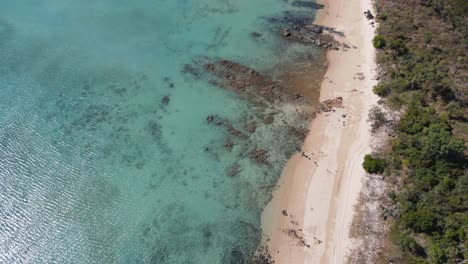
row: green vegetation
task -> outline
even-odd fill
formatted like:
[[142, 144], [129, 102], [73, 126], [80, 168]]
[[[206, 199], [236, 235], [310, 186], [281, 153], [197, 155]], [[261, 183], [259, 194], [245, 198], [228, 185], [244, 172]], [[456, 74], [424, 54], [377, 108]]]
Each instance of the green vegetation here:
[[[419, 1], [377, 0], [376, 4], [379, 24], [378, 34], [373, 40], [374, 47], [379, 50], [377, 59], [381, 70], [381, 82], [374, 88], [374, 92], [382, 97], [387, 106], [402, 113], [400, 123], [394, 127], [396, 136], [382, 153], [377, 153], [386, 160], [375, 159], [370, 155], [366, 155], [363, 165], [368, 173], [384, 173], [389, 183], [393, 183], [398, 191], [388, 194], [393, 205], [387, 221], [392, 225], [388, 235], [389, 243], [382, 255], [396, 263], [459, 263], [468, 258], [468, 165], [466, 144], [468, 137], [468, 93], [467, 89], [468, 71], [467, 57], [468, 39], [468, 0], [427, 0]], [[377, 128], [387, 122], [383, 114], [374, 109], [370, 116], [377, 121]]]
[[370, 155], [369, 154], [365, 156], [363, 164], [364, 169], [369, 173], [383, 173], [385, 168], [385, 161], [380, 159], [375, 159]]
[[385, 47], [386, 43], [385, 38], [381, 35], [376, 35], [373, 39], [373, 44], [376, 49], [380, 49]]

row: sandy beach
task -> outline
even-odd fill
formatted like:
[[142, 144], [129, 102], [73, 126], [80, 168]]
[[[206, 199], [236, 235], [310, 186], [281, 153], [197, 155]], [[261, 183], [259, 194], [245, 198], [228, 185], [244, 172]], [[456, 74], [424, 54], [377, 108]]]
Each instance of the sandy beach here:
[[311, 132], [304, 142], [303, 151], [310, 159], [298, 154], [292, 157], [284, 169], [279, 183], [279, 187], [274, 193], [272, 200], [263, 213], [262, 222], [267, 245], [275, 263], [345, 263], [348, 254], [354, 242], [348, 235], [354, 212], [354, 205], [361, 189], [365, 173], [361, 165], [365, 154], [370, 152], [371, 140], [370, 125], [367, 120], [369, 109], [377, 103], [378, 97], [372, 93], [372, 88], [376, 83], [376, 74], [375, 51], [371, 42], [375, 29], [362, 13], [366, 10], [372, 10], [371, 0], [330, 0], [322, 3], [326, 7], [318, 12], [315, 24], [331, 27], [344, 33], [343, 37], [334, 36], [338, 41], [350, 45], [349, 49], [332, 50], [327, 53], [328, 66], [320, 93], [320, 101], [331, 99], [341, 96], [343, 100], [343, 107], [319, 114], [310, 124]]

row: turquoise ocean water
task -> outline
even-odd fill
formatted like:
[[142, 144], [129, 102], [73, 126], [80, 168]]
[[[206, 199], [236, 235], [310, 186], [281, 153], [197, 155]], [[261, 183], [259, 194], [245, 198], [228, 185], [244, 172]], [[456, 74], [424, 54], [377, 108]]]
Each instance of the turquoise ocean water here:
[[[283, 43], [277, 29], [268, 24], [267, 17], [281, 16], [285, 11], [302, 12], [313, 18], [314, 10], [293, 6], [292, 1], [276, 0], [84, 0], [80, 1], [62, 0], [0, 0], [0, 263], [242, 263], [256, 250], [261, 238], [260, 215], [291, 151], [284, 152], [292, 144], [285, 123], [295, 121], [287, 107], [262, 109], [276, 112], [275, 124], [264, 126], [257, 108], [234, 93], [183, 73], [184, 66], [200, 56], [227, 58], [264, 72], [277, 72], [276, 65], [284, 65], [293, 70], [304, 54], [319, 61], [320, 52], [311, 47]], [[226, 130], [207, 124], [207, 115], [218, 115], [238, 126], [246, 119], [258, 121], [257, 129], [245, 145], [235, 145], [231, 151], [222, 146], [227, 137]], [[245, 155], [245, 148], [268, 148], [269, 164], [257, 164]], [[235, 163], [240, 169], [237, 175], [230, 177], [225, 173]], [[262, 36], [251, 37], [253, 30]]]

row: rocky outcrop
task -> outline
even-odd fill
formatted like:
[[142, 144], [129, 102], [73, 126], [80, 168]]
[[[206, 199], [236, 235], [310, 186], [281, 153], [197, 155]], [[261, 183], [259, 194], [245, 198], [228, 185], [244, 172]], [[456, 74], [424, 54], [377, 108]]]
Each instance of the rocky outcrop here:
[[341, 96], [333, 99], [326, 100], [322, 102], [321, 103], [321, 104], [316, 107], [316, 109], [315, 113], [318, 114], [322, 112], [329, 112], [334, 108], [338, 108], [342, 107], [342, 103], [343, 99]]
[[296, 1], [292, 3], [293, 6], [298, 7], [314, 9], [323, 9], [324, 7], [324, 5], [315, 3], [316, 2], [300, 1]]
[[250, 158], [258, 163], [266, 163], [267, 161], [268, 155], [268, 151], [263, 149], [255, 149], [249, 153], [249, 156]]
[[211, 79], [208, 81], [212, 84], [222, 88], [226, 88], [234, 91], [246, 99], [256, 104], [267, 102], [274, 103], [304, 99], [302, 94], [295, 93], [282, 85], [274, 81], [272, 77], [265, 75], [249, 67], [230, 60], [222, 59], [217, 59], [211, 60], [207, 58], [201, 58], [201, 59], [194, 61], [194, 65], [186, 68], [191, 70], [186, 72], [200, 76], [199, 71], [195, 70], [199, 64], [209, 75], [206, 77]]

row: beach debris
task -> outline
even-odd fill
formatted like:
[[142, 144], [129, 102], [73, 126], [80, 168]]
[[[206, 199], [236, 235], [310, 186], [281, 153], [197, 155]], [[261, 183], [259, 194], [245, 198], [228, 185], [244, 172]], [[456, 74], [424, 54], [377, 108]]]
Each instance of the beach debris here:
[[286, 210], [282, 210], [282, 214], [285, 216], [288, 216], [288, 214]]
[[237, 163], [236, 163], [231, 166], [227, 168], [226, 173], [227, 176], [232, 177], [236, 176], [241, 170], [241, 166]]
[[301, 153], [301, 156], [307, 158], [305, 159], [311, 160], [311, 157], [307, 155], [303, 150]]
[[316, 240], [317, 243], [320, 244], [323, 242], [319, 239], [317, 239], [314, 235], [313, 239]]
[[233, 127], [232, 125], [228, 124], [227, 127], [227, 131], [232, 135], [243, 139], [247, 139], [249, 137], [241, 131]]
[[368, 20], [370, 20], [374, 19], [374, 17], [370, 10], [366, 10], [365, 12], [364, 10], [364, 14]]
[[353, 78], [356, 79], [356, 78], [360, 80], [364, 80], [365, 78], [365, 77], [363, 73], [364, 72], [358, 72], [357, 74], [356, 72], [356, 77]]

